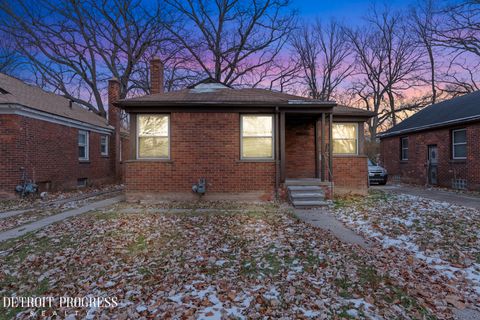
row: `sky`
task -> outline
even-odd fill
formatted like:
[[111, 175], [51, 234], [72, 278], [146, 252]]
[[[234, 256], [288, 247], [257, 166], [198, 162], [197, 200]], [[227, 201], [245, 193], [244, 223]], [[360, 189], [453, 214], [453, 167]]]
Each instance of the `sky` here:
[[407, 8], [411, 1], [392, 0], [386, 1], [362, 0], [293, 0], [293, 6], [297, 8], [301, 17], [305, 19], [319, 17], [330, 18], [334, 18], [340, 21], [352, 23], [353, 24], [361, 22], [363, 16], [368, 13], [368, 9], [375, 3], [381, 5], [387, 3], [391, 8], [400, 10]]

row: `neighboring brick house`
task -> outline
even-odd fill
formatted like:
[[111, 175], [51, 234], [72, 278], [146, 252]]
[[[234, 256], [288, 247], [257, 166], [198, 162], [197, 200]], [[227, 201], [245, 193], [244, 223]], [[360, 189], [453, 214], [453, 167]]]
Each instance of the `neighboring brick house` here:
[[197, 199], [191, 188], [202, 178], [206, 179], [207, 190], [204, 199], [271, 199], [276, 195], [282, 195], [284, 184], [313, 185], [329, 190], [333, 180], [335, 192], [349, 192], [366, 194], [368, 186], [367, 159], [364, 153], [364, 123], [373, 113], [353, 108], [337, 106], [334, 102], [325, 102], [268, 90], [254, 89], [235, 89], [211, 80], [207, 80], [185, 89], [173, 92], [163, 93], [163, 68], [159, 60], [154, 60], [151, 67], [152, 84], [151, 95], [117, 101], [115, 97], [120, 85], [114, 80], [109, 82], [110, 108], [116, 106], [128, 112], [130, 116], [131, 151], [126, 160], [125, 177], [127, 200], [146, 199]]
[[480, 91], [472, 93], [435, 104], [425, 108], [384, 133], [380, 135], [381, 143], [381, 161], [391, 176], [407, 183], [426, 185], [435, 185], [459, 189], [480, 190]]
[[[116, 162], [119, 147], [115, 140], [116, 132], [106, 119], [77, 105], [64, 97], [46, 92], [41, 89], [4, 74], [0, 74], [0, 197], [9, 197], [14, 195], [15, 186], [22, 182], [22, 168], [26, 170], [27, 178], [37, 183], [41, 190], [49, 190], [70, 189], [79, 186], [117, 182], [121, 175], [121, 167]], [[110, 120], [112, 124], [117, 121], [115, 113]]]

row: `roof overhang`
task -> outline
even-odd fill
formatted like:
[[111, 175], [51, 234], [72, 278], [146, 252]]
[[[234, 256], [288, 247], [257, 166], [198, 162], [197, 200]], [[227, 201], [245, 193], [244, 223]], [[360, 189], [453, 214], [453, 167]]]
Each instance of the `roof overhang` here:
[[473, 122], [480, 121], [480, 114], [475, 116], [460, 118], [456, 119], [427, 125], [414, 127], [401, 130], [394, 130], [396, 131], [382, 133], [377, 136], [381, 139], [385, 138], [397, 136], [406, 134], [435, 129], [439, 128], [453, 126]]
[[11, 115], [17, 115], [39, 120], [45, 121], [57, 124], [89, 131], [96, 132], [109, 135], [114, 132], [114, 128], [111, 126], [104, 127], [69, 118], [63, 117], [42, 111], [34, 109], [17, 104], [0, 104], [0, 115], [4, 114]]

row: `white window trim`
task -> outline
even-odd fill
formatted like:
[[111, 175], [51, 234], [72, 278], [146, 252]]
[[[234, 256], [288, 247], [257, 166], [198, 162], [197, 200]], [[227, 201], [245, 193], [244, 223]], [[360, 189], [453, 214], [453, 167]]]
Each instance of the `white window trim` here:
[[[106, 135], [101, 135], [100, 138], [100, 152], [102, 156], [108, 156], [109, 154], [109, 137]], [[102, 152], [102, 139], [105, 138], [105, 152]]]
[[[333, 155], [340, 156], [347, 156], [358, 155], [359, 153], [359, 126], [357, 122], [346, 122], [342, 121], [344, 122], [333, 122], [333, 125], [338, 124], [354, 124], [356, 128], [356, 152], [354, 153], [337, 153], [333, 152], [333, 145], [332, 147], [332, 151]], [[332, 145], [334, 141], [335, 140], [333, 137], [333, 127], [332, 130]], [[347, 140], [345, 139], [337, 139], [340, 140]]]
[[[259, 160], [274, 160], [275, 154], [275, 136], [274, 115], [272, 114], [241, 114], [240, 117], [240, 160], [250, 160], [254, 161]], [[272, 152], [272, 156], [270, 157], [244, 157], [243, 154], [243, 117], [245, 117], [246, 116], [267, 116], [271, 117], [272, 121], [272, 132], [271, 136], [253, 136], [251, 137], [247, 136], [247, 138], [271, 138], [272, 140], [272, 146], [271, 150]]]
[[[80, 154], [79, 156], [79, 160], [82, 161], [89, 161], [89, 132], [84, 130], [79, 130], [78, 132], [79, 136], [80, 134], [84, 134], [85, 136], [85, 144], [80, 144], [80, 143], [77, 139], [78, 146], [82, 146], [85, 147], [85, 157], [80, 157]], [[78, 135], [77, 138], [78, 140]]]
[[[459, 145], [463, 145], [467, 146], [467, 129], [465, 128], [460, 129], [452, 130], [452, 159], [457, 160], [464, 160], [468, 157], [456, 157], [455, 154], [455, 146]], [[456, 143], [455, 140], [455, 132], [459, 132], [460, 131], [465, 131], [465, 142]], [[467, 150], [467, 147], [466, 148]]]
[[[404, 138], [407, 142], [408, 144], [409, 140], [408, 137], [401, 137], [400, 140], [400, 151], [401, 149], [400, 160], [402, 161], [406, 161], [408, 160], [408, 156], [409, 146], [407, 146], [406, 149], [403, 145]], [[403, 156], [403, 150], [407, 150], [407, 156], [405, 159]]]
[[[142, 114], [137, 114], [136, 119], [136, 159], [141, 160], [171, 160], [171, 131], [170, 114], [157, 113], [147, 114], [149, 113], [144, 113]], [[150, 115], [157, 115], [166, 116], [168, 120], [168, 136], [166, 136], [168, 139], [168, 156], [166, 157], [140, 157], [139, 152], [139, 120], [141, 116], [148, 116]], [[164, 136], [156, 136], [159, 137], [166, 137]]]

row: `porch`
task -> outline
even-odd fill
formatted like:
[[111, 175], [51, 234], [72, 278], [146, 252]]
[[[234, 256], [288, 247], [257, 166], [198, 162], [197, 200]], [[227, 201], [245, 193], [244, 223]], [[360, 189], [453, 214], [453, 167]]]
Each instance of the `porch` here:
[[280, 112], [277, 116], [278, 133], [276, 158], [277, 162], [277, 195], [280, 189], [284, 191], [292, 204], [297, 207], [311, 207], [325, 205], [325, 199], [333, 196], [333, 148], [332, 140], [333, 114], [331, 109], [327, 111], [307, 113], [296, 113]]

